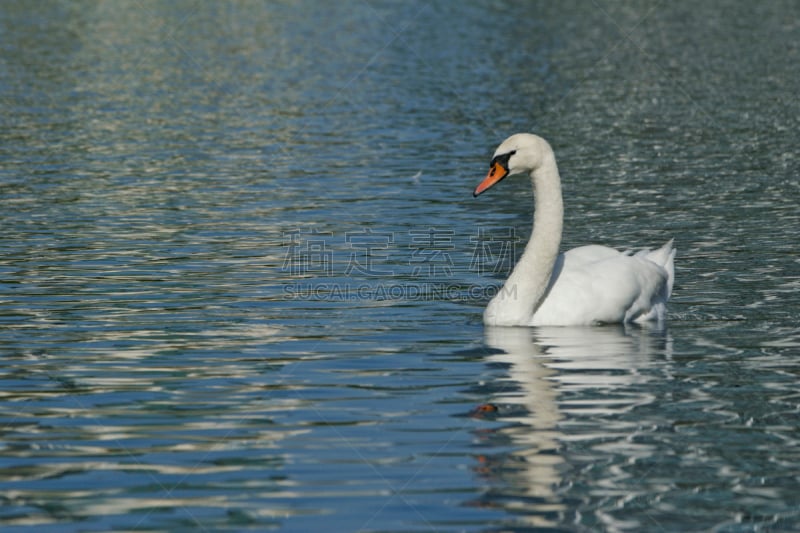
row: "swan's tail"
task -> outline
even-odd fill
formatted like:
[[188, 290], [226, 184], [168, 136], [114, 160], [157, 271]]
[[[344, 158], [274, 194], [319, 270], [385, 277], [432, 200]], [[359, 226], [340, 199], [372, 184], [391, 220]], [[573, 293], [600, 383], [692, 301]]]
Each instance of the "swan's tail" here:
[[674, 239], [670, 239], [667, 243], [657, 250], [651, 251], [647, 251], [644, 256], [647, 259], [663, 267], [666, 271], [668, 275], [667, 284], [667, 299], [671, 294], [674, 282], [674, 258], [677, 250], [673, 248]]

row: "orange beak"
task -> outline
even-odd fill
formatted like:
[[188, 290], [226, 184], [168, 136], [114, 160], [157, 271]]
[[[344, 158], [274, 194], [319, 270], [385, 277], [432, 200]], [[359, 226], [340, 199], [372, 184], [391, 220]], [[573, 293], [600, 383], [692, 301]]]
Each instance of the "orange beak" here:
[[501, 180], [508, 174], [508, 170], [502, 166], [499, 162], [495, 162], [490, 169], [486, 177], [476, 188], [473, 193], [473, 196], [476, 197], [494, 185]]

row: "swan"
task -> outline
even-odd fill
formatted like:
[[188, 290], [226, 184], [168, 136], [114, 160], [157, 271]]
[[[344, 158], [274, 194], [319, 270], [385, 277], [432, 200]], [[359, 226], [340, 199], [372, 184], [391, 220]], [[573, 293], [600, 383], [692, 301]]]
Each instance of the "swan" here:
[[533, 231], [523, 253], [506, 282], [487, 305], [483, 317], [484, 324], [492, 326], [559, 326], [633, 322], [642, 323], [651, 320], [663, 321], [666, 313], [666, 303], [671, 294], [674, 280], [674, 258], [673, 239], [655, 251], [623, 252], [601, 245], [587, 245], [559, 253], [563, 222], [563, 206], [560, 178], [553, 150], [545, 139], [533, 134], [522, 133], [513, 135], [500, 144], [494, 154], [487, 177], [474, 189], [473, 196], [477, 197], [509, 175], [529, 173], [534, 194]]

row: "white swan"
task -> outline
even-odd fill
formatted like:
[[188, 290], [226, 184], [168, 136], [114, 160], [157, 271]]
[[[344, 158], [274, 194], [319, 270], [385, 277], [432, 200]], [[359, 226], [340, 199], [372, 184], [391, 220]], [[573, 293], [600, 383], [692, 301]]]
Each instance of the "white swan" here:
[[674, 279], [674, 250], [670, 241], [655, 251], [643, 250], [634, 254], [598, 245], [581, 246], [559, 255], [563, 221], [563, 208], [560, 179], [553, 151], [545, 140], [535, 135], [522, 133], [509, 137], [496, 150], [487, 176], [476, 188], [473, 195], [478, 196], [508, 175], [529, 172], [535, 197], [532, 234], [523, 254], [502, 288], [489, 303], [483, 315], [485, 325], [501, 326], [586, 325], [605, 323], [660, 321], [665, 317], [667, 301], [671, 293]]

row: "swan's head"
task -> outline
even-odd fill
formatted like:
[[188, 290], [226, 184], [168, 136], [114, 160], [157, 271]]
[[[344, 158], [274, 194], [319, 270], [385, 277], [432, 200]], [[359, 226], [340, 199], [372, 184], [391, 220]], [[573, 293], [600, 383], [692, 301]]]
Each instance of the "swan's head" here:
[[540, 167], [545, 159], [553, 157], [553, 153], [548, 143], [542, 138], [532, 134], [520, 133], [511, 136], [498, 146], [490, 163], [490, 169], [486, 177], [474, 190], [473, 196], [477, 196], [497, 183], [507, 176], [522, 173], [531, 173]]

